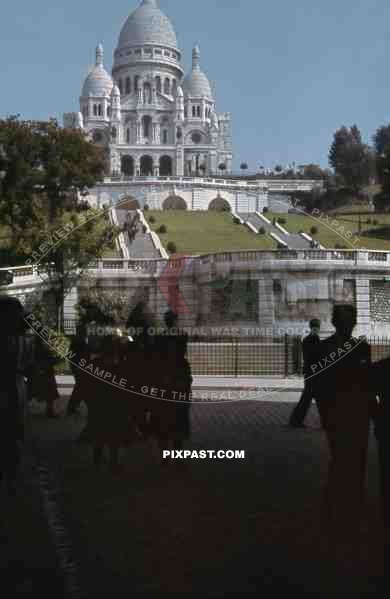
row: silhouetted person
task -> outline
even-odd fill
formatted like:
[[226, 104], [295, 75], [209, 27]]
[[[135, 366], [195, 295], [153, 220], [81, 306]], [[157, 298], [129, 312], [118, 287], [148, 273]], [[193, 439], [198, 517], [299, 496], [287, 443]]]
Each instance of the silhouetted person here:
[[38, 334], [35, 337], [34, 355], [35, 367], [32, 376], [32, 392], [34, 397], [40, 402], [46, 403], [46, 414], [48, 418], [56, 418], [57, 415], [54, 409], [55, 403], [59, 398], [59, 394], [56, 380], [54, 366], [60, 361], [59, 357], [53, 355], [51, 348]]
[[390, 387], [389, 383], [390, 369], [390, 357], [372, 365], [372, 372], [371, 383], [379, 398], [379, 403], [376, 414], [375, 423], [375, 432], [378, 448], [380, 484], [380, 489], [382, 505], [382, 513], [385, 530], [384, 541], [385, 539], [385, 549], [386, 569], [389, 577], [390, 559], [390, 433]]
[[335, 334], [320, 343], [319, 362], [311, 367], [315, 375], [313, 379], [313, 391], [317, 399], [323, 426], [326, 434], [330, 456], [325, 503], [333, 550], [338, 562], [347, 565], [357, 557], [356, 553], [359, 549], [359, 531], [361, 512], [365, 495], [365, 479], [370, 417], [375, 411], [375, 396], [370, 389], [370, 346], [363, 340], [353, 338], [352, 333], [356, 323], [356, 311], [353, 305], [335, 305], [332, 322], [336, 330]]
[[303, 363], [304, 389], [300, 400], [294, 409], [291, 415], [289, 424], [293, 427], [300, 427], [304, 426], [304, 422], [312, 403], [314, 397], [313, 392], [313, 373], [310, 367], [316, 360], [316, 350], [318, 350], [320, 342], [320, 336], [319, 338], [321, 324], [319, 319], [312, 319], [309, 324], [310, 328], [310, 333], [302, 342]]
[[83, 400], [81, 385], [82, 373], [80, 365], [82, 359], [88, 361], [88, 357], [89, 353], [87, 332], [85, 324], [77, 327], [76, 335], [72, 339], [70, 344], [69, 351], [71, 354], [75, 354], [70, 363], [71, 370], [75, 380], [75, 384], [67, 407], [67, 415], [72, 415], [78, 411]]
[[23, 336], [27, 327], [24, 321], [24, 314], [22, 306], [16, 298], [8, 297], [0, 297], [0, 485], [4, 480], [11, 491], [15, 485], [20, 459], [21, 446], [24, 439], [24, 415], [26, 396], [25, 373], [26, 369]]

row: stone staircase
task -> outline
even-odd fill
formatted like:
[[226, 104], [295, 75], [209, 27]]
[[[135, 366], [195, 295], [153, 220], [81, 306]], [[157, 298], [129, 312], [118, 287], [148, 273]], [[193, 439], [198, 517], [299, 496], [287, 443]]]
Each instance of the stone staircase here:
[[[142, 225], [139, 225], [134, 241], [131, 244], [127, 232], [124, 233], [129, 252], [130, 259], [153, 259], [161, 257], [158, 251], [155, 247], [149, 234], [144, 234], [142, 230]], [[125, 225], [127, 221], [127, 210], [117, 209], [118, 221], [121, 226]]]
[[258, 232], [262, 227], [267, 234], [271, 235], [271, 233], [275, 235], [290, 249], [312, 249], [309, 241], [298, 234], [285, 234], [277, 227], [271, 223], [269, 224], [259, 217], [257, 213], [240, 213], [239, 216], [246, 222], [250, 223]]

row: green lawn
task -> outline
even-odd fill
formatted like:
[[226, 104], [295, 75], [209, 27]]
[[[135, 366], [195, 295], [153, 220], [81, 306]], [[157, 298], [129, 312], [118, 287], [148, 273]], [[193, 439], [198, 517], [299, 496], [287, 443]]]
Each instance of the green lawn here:
[[[361, 233], [358, 232], [359, 213], [351, 210], [349, 214], [337, 212], [329, 215], [329, 223], [326, 219], [326, 215], [322, 215], [314, 214], [314, 216], [293, 214], [284, 215], [268, 213], [267, 216], [270, 220], [283, 216], [286, 220], [286, 224], [282, 225], [291, 233], [298, 233], [302, 231], [309, 234], [312, 227], [317, 227], [318, 233], [314, 236], [323, 246], [331, 248], [337, 245], [343, 246], [347, 249], [351, 249], [352, 247], [382, 250], [390, 250], [390, 214], [361, 214]], [[356, 242], [354, 238], [358, 238], [361, 241]], [[367, 220], [372, 221], [367, 224]]]
[[265, 235], [257, 235], [244, 226], [235, 224], [230, 214], [217, 212], [199, 212], [173, 211], [149, 211], [144, 214], [148, 222], [151, 215], [155, 218], [155, 223], [151, 224], [152, 229], [157, 232], [158, 228], [163, 224], [167, 227], [167, 234], [158, 234], [165, 248], [169, 242], [174, 242], [179, 253], [194, 254], [204, 254], [222, 251], [247, 250], [256, 249], [262, 250], [276, 249], [276, 243], [269, 237]]

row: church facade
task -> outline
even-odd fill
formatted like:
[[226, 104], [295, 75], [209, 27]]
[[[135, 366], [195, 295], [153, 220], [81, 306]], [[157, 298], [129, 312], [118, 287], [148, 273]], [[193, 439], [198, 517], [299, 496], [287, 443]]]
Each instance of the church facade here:
[[191, 71], [185, 76], [181, 64], [182, 57], [172, 23], [160, 9], [157, 0], [144, 0], [128, 18], [122, 28], [114, 55], [114, 62], [111, 75], [105, 70], [103, 49], [101, 45], [97, 46], [95, 65], [84, 82], [80, 99], [80, 112], [64, 114], [64, 126], [80, 126], [95, 143], [104, 147], [107, 157], [107, 176], [142, 177], [146, 176], [161, 177], [179, 176], [196, 177], [209, 177], [221, 172], [231, 174], [232, 164], [231, 117], [226, 113], [217, 113], [214, 93], [209, 80], [201, 68], [200, 50], [197, 45], [193, 50]]

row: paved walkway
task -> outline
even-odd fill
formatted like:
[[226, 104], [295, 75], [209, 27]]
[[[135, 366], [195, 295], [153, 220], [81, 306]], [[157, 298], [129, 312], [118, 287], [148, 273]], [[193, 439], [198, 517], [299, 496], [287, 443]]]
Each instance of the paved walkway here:
[[[187, 449], [245, 450], [245, 459], [223, 459], [191, 460], [163, 469], [159, 466], [160, 452], [153, 442], [138, 442], [121, 453], [125, 471], [121, 477], [113, 477], [104, 468], [98, 473], [92, 467], [89, 447], [74, 442], [85, 423], [85, 413], [78, 417], [48, 421], [43, 415], [43, 407], [33, 403], [29, 420], [27, 447], [36, 445], [62, 489], [64, 514], [68, 514], [64, 525], [72, 539], [80, 586], [88, 598], [125, 597], [135, 593], [185, 593], [192, 597], [221, 597], [228, 593], [246, 592], [267, 598], [296, 592], [299, 597], [348, 597], [345, 591], [339, 594], [327, 588], [324, 534], [319, 519], [322, 490], [326, 477], [327, 450], [315, 407], [309, 415], [307, 430], [292, 430], [286, 427], [291, 408], [285, 397], [296, 401], [300, 395], [283, 393], [275, 395], [275, 401], [193, 404], [191, 413], [192, 436]], [[350, 597], [381, 597], [380, 521], [378, 515], [377, 479], [375, 445], [371, 438], [369, 466], [367, 510], [362, 527], [363, 564], [356, 573], [355, 581], [361, 592]], [[37, 545], [31, 559], [34, 565], [47, 559], [43, 546]], [[67, 403], [65, 397], [60, 401], [59, 410], [64, 411]], [[35, 577], [35, 593], [41, 591]], [[21, 546], [20, 559], [26, 554]], [[24, 502], [30, 502], [28, 492]]]

